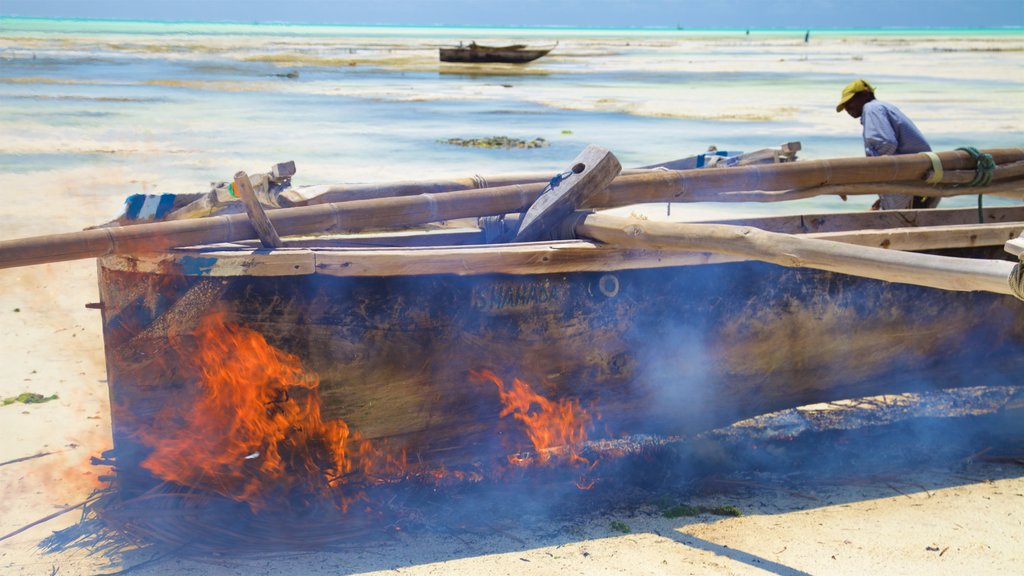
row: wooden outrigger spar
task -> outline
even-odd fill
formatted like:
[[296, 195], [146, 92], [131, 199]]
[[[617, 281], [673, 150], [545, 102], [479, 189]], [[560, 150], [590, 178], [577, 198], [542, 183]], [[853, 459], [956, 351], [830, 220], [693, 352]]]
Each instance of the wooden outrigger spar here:
[[[803, 190], [816, 187], [877, 183], [881, 179], [890, 182], [921, 182], [927, 177], [932, 163], [925, 155], [915, 155], [812, 161], [716, 170], [653, 171], [616, 177], [605, 189], [589, 197], [579, 208], [612, 208], [647, 202], [687, 202], [728, 200], [736, 191], [772, 191]], [[546, 181], [463, 191], [427, 193], [274, 210], [267, 214], [280, 236], [330, 232], [347, 232], [386, 227], [400, 227], [452, 219], [503, 214], [525, 210], [546, 190]], [[257, 236], [254, 228], [245, 214], [116, 228], [103, 228], [74, 233], [0, 242], [0, 268], [132, 252], [162, 250], [178, 246], [238, 241]], [[974, 169], [973, 159], [965, 152], [952, 151], [938, 154], [947, 173]], [[997, 163], [1014, 167], [1024, 164], [1024, 149], [988, 150]], [[913, 189], [914, 195], [929, 191]]]

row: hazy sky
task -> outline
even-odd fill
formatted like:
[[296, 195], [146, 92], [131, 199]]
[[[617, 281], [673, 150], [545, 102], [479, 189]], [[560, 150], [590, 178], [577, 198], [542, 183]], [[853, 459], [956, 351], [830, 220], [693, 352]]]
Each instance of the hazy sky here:
[[796, 28], [1024, 26], [1024, 0], [479, 0], [0, 0], [0, 15], [49, 17], [203, 21], [276, 22], [350, 24], [628, 27], [724, 27], [741, 28], [786, 27]]

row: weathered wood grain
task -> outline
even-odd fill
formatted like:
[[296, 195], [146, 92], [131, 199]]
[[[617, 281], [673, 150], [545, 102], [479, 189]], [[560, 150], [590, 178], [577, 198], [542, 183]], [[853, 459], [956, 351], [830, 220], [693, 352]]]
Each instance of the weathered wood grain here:
[[579, 218], [575, 225], [576, 234], [618, 246], [640, 249], [675, 249], [687, 251], [708, 251], [759, 260], [789, 267], [806, 267], [893, 282], [906, 283], [948, 290], [981, 290], [1002, 294], [1012, 294], [1008, 279], [1014, 264], [1001, 259], [983, 260], [888, 250], [865, 246], [856, 246], [828, 240], [807, 238], [764, 231], [756, 228], [718, 224], [653, 222], [592, 213]]
[[[515, 274], [603, 271], [707, 264], [744, 260], [743, 256], [679, 250], [623, 248], [584, 241], [557, 241], [498, 245], [373, 247], [322, 247], [311, 249], [284, 248], [269, 254], [239, 246], [230, 251], [227, 247], [105, 257], [101, 265], [111, 270], [211, 276], [266, 276], [319, 274], [339, 276], [393, 276], [447, 273], [456, 275]], [[765, 225], [784, 230], [834, 230], [809, 233], [800, 236], [896, 250], [923, 250], [1002, 245], [1024, 231], [1024, 223], [969, 224], [834, 231], [842, 222], [877, 226], [879, 222], [896, 222], [895, 215], [885, 212], [873, 212], [867, 220], [851, 215], [830, 215], [731, 221], [733, 226]], [[904, 224], [960, 220], [958, 211], [946, 211], [950, 218], [938, 218], [924, 210], [899, 213]], [[971, 218], [977, 218], [976, 211], [969, 210]]]
[[[100, 269], [107, 355], [118, 445], [133, 447], [133, 430], [152, 421], [159, 407], [175, 399], [195, 376], [186, 358], [168, 351], [171, 337], [187, 340], [190, 320], [226, 306], [231, 321], [260, 332], [273, 346], [300, 357], [304, 369], [320, 377], [323, 412], [374, 438], [406, 449], [414, 461], [457, 467], [492, 461], [522, 447], [522, 433], [499, 415], [501, 407], [494, 389], [470, 382], [469, 370], [491, 369], [507, 380], [520, 377], [549, 399], [575, 398], [602, 419], [595, 436], [630, 434], [689, 434], [772, 410], [863, 395], [1007, 382], [1024, 367], [1024, 306], [1011, 297], [980, 293], [950, 292], [754, 262], [737, 262], [651, 269], [522, 275], [489, 274], [470, 276], [431, 274], [397, 277], [340, 277], [318, 274], [293, 277], [175, 277]], [[953, 251], [964, 256], [993, 257], [1002, 247]]]
[[233, 182], [234, 188], [238, 193], [245, 207], [246, 213], [264, 248], [274, 249], [282, 247], [283, 243], [273, 225], [267, 217], [265, 212], [254, 192], [248, 176], [243, 170], [235, 174]]
[[530, 207], [523, 216], [514, 242], [528, 242], [558, 237], [552, 231], [570, 214], [592, 195], [605, 189], [608, 185], [621, 171], [621, 166], [617, 158], [606, 149], [591, 145], [586, 148], [573, 162], [570, 169], [552, 179], [545, 191]]

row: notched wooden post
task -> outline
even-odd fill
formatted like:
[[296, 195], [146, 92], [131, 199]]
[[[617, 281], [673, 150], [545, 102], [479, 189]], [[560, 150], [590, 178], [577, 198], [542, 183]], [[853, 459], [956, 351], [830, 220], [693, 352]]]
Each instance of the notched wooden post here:
[[243, 203], [250, 221], [264, 247], [270, 249], [283, 247], [283, 243], [256, 197], [248, 176], [244, 171], [240, 171], [235, 174], [233, 184], [235, 189]]
[[569, 170], [553, 178], [548, 190], [534, 202], [524, 216], [514, 241], [519, 242], [537, 241], [547, 239], [563, 220], [573, 212], [590, 196], [604, 190], [621, 171], [621, 164], [609, 150], [590, 144], [577, 157]]

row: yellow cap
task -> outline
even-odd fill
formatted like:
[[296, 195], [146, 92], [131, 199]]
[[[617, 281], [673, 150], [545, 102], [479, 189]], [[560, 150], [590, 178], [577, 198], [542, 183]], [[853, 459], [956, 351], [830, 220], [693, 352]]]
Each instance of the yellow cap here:
[[843, 111], [847, 102], [851, 99], [858, 93], [867, 91], [868, 92], [874, 92], [874, 88], [864, 80], [860, 79], [847, 85], [842, 92], [841, 98], [836, 108], [837, 113]]

